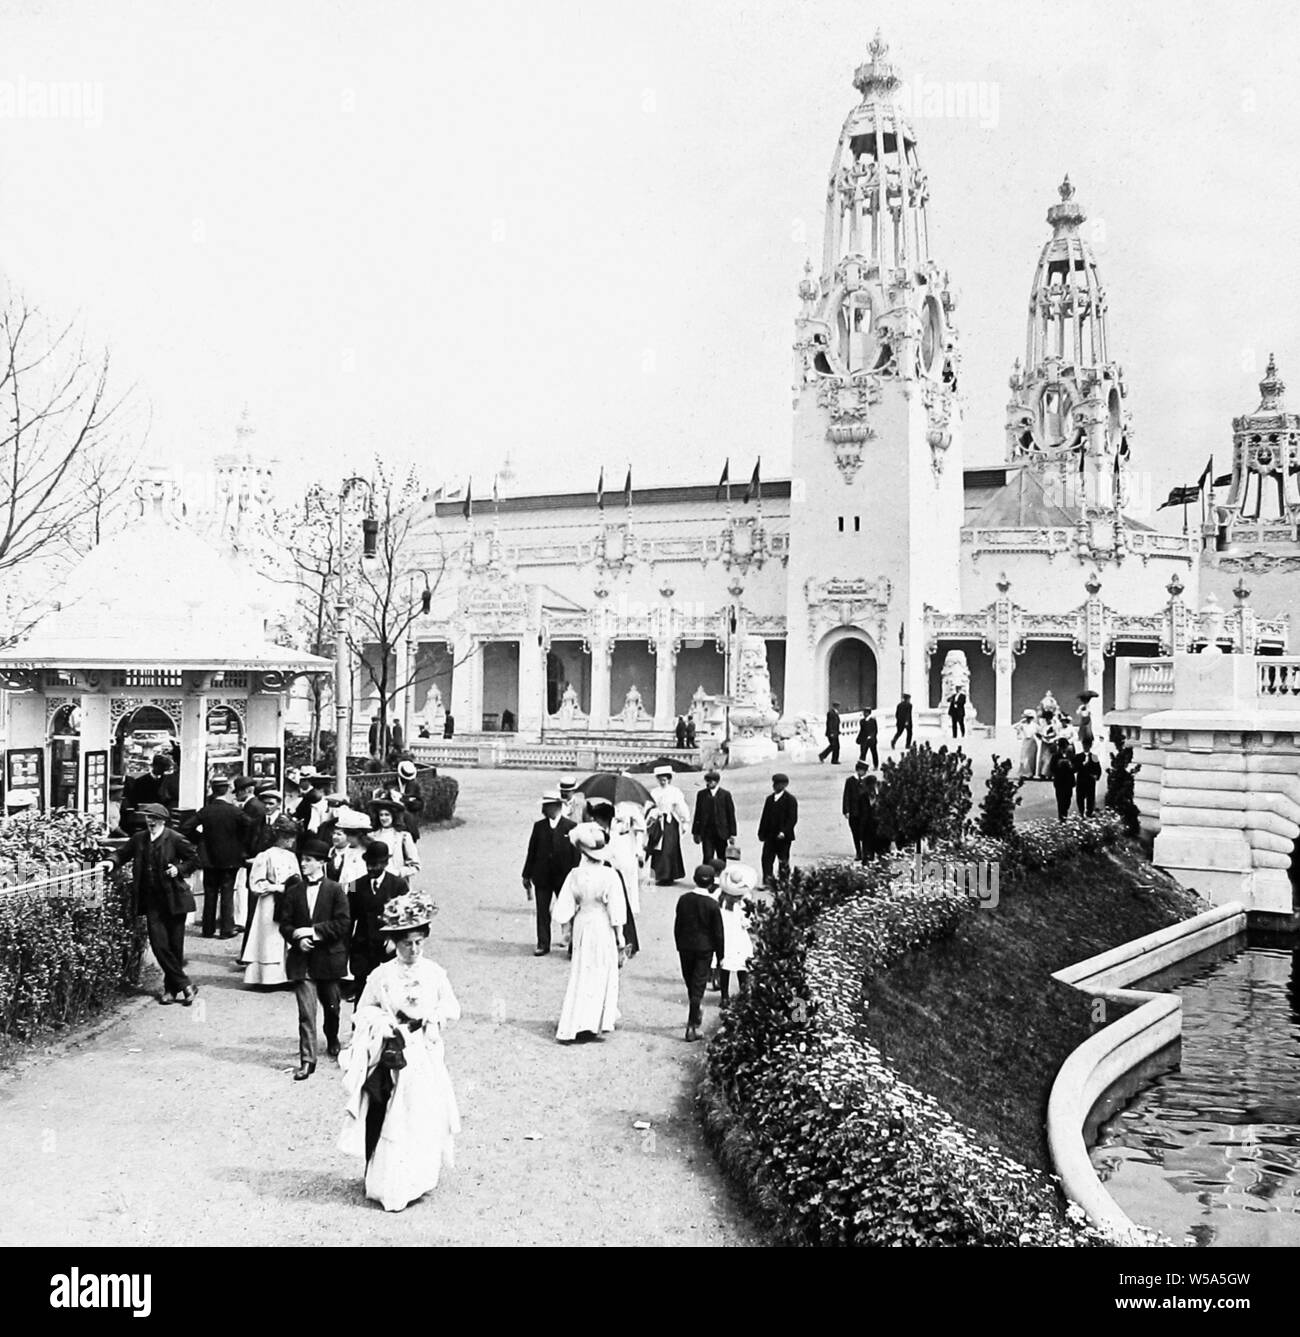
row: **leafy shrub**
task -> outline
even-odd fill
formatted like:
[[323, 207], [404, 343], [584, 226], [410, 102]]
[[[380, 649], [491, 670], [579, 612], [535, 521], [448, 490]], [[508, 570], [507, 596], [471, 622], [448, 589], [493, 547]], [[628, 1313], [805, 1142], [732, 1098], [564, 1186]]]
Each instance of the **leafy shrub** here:
[[1012, 759], [1001, 759], [994, 753], [992, 769], [986, 784], [986, 793], [981, 803], [978, 827], [982, 835], [1014, 844], [1016, 838], [1015, 809], [1021, 802], [1019, 791], [1024, 782], [1022, 778], [1012, 777]]
[[961, 834], [972, 803], [970, 784], [973, 763], [963, 752], [949, 752], [945, 745], [935, 752], [927, 742], [903, 752], [901, 759], [887, 759], [881, 769], [881, 785], [877, 808], [877, 817], [883, 837], [894, 841], [899, 847], [914, 846], [920, 842], [954, 838]]
[[421, 781], [424, 792], [424, 804], [423, 815], [425, 819], [431, 821], [450, 820], [454, 814], [459, 792], [458, 781], [452, 777], [439, 775]]
[[120, 990], [138, 984], [145, 941], [144, 920], [132, 915], [132, 892], [126, 880], [108, 889], [100, 904], [73, 897], [50, 897], [13, 889], [0, 896], [0, 1035], [26, 1039], [46, 1028], [68, 1026], [105, 1007]]
[[1125, 743], [1116, 750], [1108, 769], [1104, 807], [1118, 814], [1126, 834], [1136, 837], [1140, 831], [1139, 812], [1134, 796], [1134, 778], [1142, 767], [1133, 764], [1133, 750], [1130, 744]]
[[59, 810], [51, 813], [25, 812], [8, 819], [0, 829], [0, 882], [9, 886], [42, 875], [44, 870], [67, 868], [97, 861], [104, 831], [101, 823], [93, 817], [81, 813]]
[[[814, 1245], [1094, 1245], [1108, 1242], [1073, 1205], [1062, 1212], [1054, 1195], [1024, 1166], [984, 1145], [929, 1097], [902, 1082], [876, 1048], [854, 1036], [854, 1019], [867, 1004], [865, 982], [873, 972], [952, 933], [977, 901], [949, 887], [921, 886], [900, 874], [901, 864], [882, 859], [866, 866], [837, 862], [796, 870], [769, 904], [756, 910], [749, 991], [734, 1000], [709, 1048], [699, 1094], [707, 1134], [725, 1168], [781, 1242]], [[1004, 844], [977, 836], [966, 847], [1001, 853]], [[1105, 824], [1094, 822], [1089, 838], [1101, 842]]]

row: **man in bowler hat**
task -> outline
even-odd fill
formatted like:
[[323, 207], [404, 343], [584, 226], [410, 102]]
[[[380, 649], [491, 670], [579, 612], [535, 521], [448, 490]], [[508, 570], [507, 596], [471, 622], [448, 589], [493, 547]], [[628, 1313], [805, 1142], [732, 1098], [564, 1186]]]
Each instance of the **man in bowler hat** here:
[[705, 788], [697, 793], [691, 834], [700, 846], [703, 863], [709, 863], [717, 856], [725, 857], [727, 845], [737, 835], [738, 829], [732, 796], [729, 791], [720, 788], [720, 773], [713, 769], [704, 774]]
[[522, 881], [527, 897], [535, 900], [537, 943], [534, 956], [547, 955], [551, 948], [551, 904], [553, 896], [558, 893], [569, 871], [577, 865], [580, 854], [567, 837], [575, 824], [562, 815], [562, 802], [558, 793], [547, 793], [542, 796], [542, 817], [533, 825], [522, 873]]
[[772, 777], [773, 792], [765, 800], [757, 835], [762, 845], [762, 872], [765, 885], [772, 885], [774, 864], [778, 864], [781, 878], [788, 877], [790, 866], [790, 848], [794, 839], [798, 816], [798, 801], [788, 790], [789, 778], [783, 773], [775, 773]]
[[329, 848], [323, 841], [310, 837], [300, 850], [301, 877], [288, 881], [275, 916], [288, 947], [285, 971], [294, 986], [298, 1006], [300, 1065], [293, 1079], [304, 1080], [314, 1072], [317, 1060], [317, 1001], [323, 1009], [327, 1052], [333, 1058], [339, 1054], [339, 1024], [341, 981], [348, 970], [348, 948], [351, 925], [347, 898], [341, 885], [324, 877]]
[[218, 906], [220, 911], [220, 938], [227, 939], [235, 937], [234, 906], [236, 875], [250, 854], [255, 831], [251, 818], [229, 798], [230, 782], [226, 777], [213, 777], [209, 801], [181, 827], [182, 836], [197, 843], [203, 878], [204, 901], [202, 917], [202, 936], [210, 939], [218, 930]]

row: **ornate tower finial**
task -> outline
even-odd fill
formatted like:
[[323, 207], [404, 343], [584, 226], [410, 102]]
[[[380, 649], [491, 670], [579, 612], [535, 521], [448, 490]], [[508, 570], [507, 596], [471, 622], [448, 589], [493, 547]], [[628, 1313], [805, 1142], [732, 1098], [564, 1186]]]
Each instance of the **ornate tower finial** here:
[[862, 95], [864, 102], [873, 95], [891, 96], [900, 81], [893, 65], [887, 60], [888, 46], [884, 41], [881, 32], [878, 28], [869, 46], [870, 60], [856, 68], [853, 81], [854, 86]]
[[1075, 199], [1075, 189], [1066, 174], [1058, 190], [1060, 202], [1049, 207], [1046, 217], [1048, 223], [1053, 227], [1056, 236], [1072, 234], [1086, 219], [1086, 213], [1082, 206]]
[[1282, 397], [1286, 388], [1285, 384], [1278, 375], [1274, 355], [1270, 353], [1264, 379], [1259, 384], [1261, 395], [1261, 403], [1258, 411], [1277, 411], [1283, 408]]
[[236, 428], [236, 436], [240, 450], [251, 450], [251, 437], [255, 435], [256, 429], [252, 422], [249, 405], [246, 401], [242, 409], [240, 418]]

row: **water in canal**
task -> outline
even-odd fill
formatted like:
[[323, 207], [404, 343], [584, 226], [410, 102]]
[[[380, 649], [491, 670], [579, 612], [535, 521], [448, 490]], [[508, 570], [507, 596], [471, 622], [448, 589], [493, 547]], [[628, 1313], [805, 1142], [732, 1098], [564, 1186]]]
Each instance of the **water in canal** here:
[[1101, 1125], [1091, 1156], [1099, 1175], [1118, 1205], [1138, 1224], [1153, 1227], [1178, 1244], [1300, 1246], [1300, 949], [1261, 946], [1244, 936], [1181, 963], [1134, 987], [1180, 993], [1183, 1001], [1181, 1064], [1148, 1082], [1123, 1109]]

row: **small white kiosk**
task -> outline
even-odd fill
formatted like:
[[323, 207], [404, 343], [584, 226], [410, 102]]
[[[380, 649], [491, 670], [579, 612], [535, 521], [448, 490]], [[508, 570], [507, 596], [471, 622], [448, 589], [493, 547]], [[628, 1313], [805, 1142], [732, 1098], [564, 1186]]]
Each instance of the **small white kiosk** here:
[[274, 604], [272, 584], [228, 550], [223, 551], [164, 513], [164, 490], [157, 487], [147, 499], [145, 515], [89, 553], [53, 595], [53, 608], [24, 640], [0, 653], [0, 683], [5, 689], [4, 809], [36, 800], [42, 808], [72, 808], [114, 821], [113, 802], [126, 778], [148, 771], [155, 752], [171, 750], [179, 773], [179, 809], [200, 807], [212, 775], [247, 773], [280, 781], [283, 770], [283, 718], [293, 678], [333, 670], [329, 660], [268, 642], [265, 624]]

